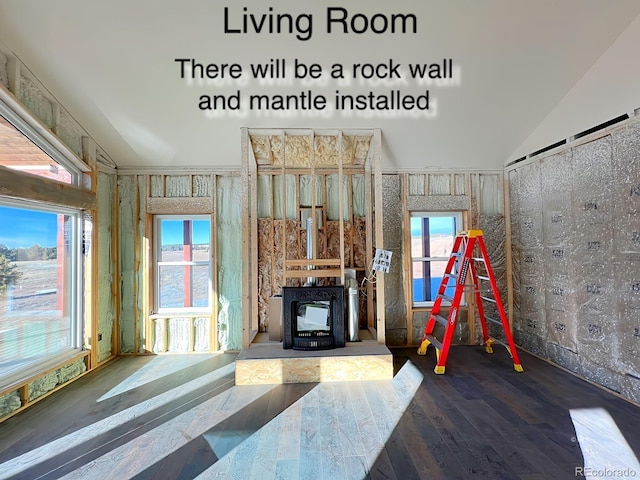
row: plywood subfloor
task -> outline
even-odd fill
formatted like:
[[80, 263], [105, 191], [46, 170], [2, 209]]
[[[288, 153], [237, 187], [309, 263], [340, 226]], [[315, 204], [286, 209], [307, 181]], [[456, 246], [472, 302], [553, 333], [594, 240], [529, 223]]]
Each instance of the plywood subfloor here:
[[119, 358], [0, 425], [0, 478], [157, 479], [233, 478], [250, 479], [434, 479], [462, 478], [551, 479], [576, 478], [576, 468], [606, 468], [606, 462], [625, 462], [630, 468], [640, 470], [636, 458], [640, 453], [640, 408], [527, 354], [520, 353], [525, 373], [515, 373], [504, 349], [488, 356], [481, 347], [453, 347], [444, 376], [433, 375], [434, 358], [417, 356], [414, 349], [393, 350], [395, 378], [385, 381], [239, 386], [234, 384], [234, 355], [141, 357]]
[[393, 378], [393, 357], [388, 348], [373, 341], [364, 341], [349, 343], [344, 347], [326, 350], [304, 351], [283, 348], [282, 343], [252, 343], [250, 347], [241, 351], [236, 360], [236, 385], [327, 382], [332, 381], [356, 381], [389, 380]]

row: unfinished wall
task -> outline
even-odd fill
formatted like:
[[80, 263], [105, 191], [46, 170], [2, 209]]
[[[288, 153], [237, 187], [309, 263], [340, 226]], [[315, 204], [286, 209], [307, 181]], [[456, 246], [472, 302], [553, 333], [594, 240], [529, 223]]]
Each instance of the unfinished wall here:
[[[236, 350], [241, 348], [242, 342], [241, 282], [242, 266], [241, 244], [242, 240], [241, 201], [242, 190], [240, 177], [236, 175], [194, 174], [155, 174], [151, 175], [118, 175], [120, 290], [120, 349], [122, 353], [202, 352], [214, 349], [216, 342], [221, 350]], [[157, 214], [186, 215], [202, 214], [211, 215], [214, 237], [215, 260], [212, 264], [215, 285], [211, 286], [215, 304], [210, 315], [185, 313], [165, 314], [159, 315], [154, 312], [153, 297], [152, 259], [153, 239], [153, 217]], [[217, 322], [217, 329], [212, 327], [212, 322]], [[217, 330], [217, 338], [212, 337]]]
[[138, 239], [140, 199], [138, 192], [138, 180], [136, 175], [119, 175], [117, 179], [117, 186], [119, 210], [118, 214], [119, 222], [118, 256], [119, 260], [120, 282], [119, 342], [120, 346], [120, 353], [138, 353], [139, 346], [142, 342], [140, 337], [143, 330], [139, 323], [144, 314], [137, 304], [138, 290], [139, 283], [138, 278], [140, 268], [139, 259], [142, 246]]
[[[426, 212], [463, 212], [463, 229], [482, 229], [484, 240], [504, 305], [507, 301], [505, 234], [506, 225], [504, 216], [503, 193], [503, 175], [497, 172], [441, 173], [426, 173], [401, 175], [401, 214], [403, 218], [403, 225], [385, 229], [385, 244], [389, 241], [394, 242], [397, 249], [399, 231], [402, 236], [402, 249], [397, 261], [405, 261], [403, 272], [404, 278], [404, 296], [407, 322], [406, 335], [402, 331], [402, 319], [399, 326], [400, 332], [394, 335], [401, 342], [404, 336], [406, 344], [419, 346], [430, 312], [430, 307], [414, 307], [413, 302], [409, 244], [411, 238], [409, 220], [411, 211]], [[470, 321], [468, 307], [460, 310], [453, 340], [456, 344], [475, 344], [481, 341], [481, 331], [475, 320]], [[502, 338], [503, 334], [491, 324], [490, 333], [496, 338]], [[497, 318], [490, 305], [485, 305], [486, 315]], [[443, 332], [441, 325], [436, 325], [435, 335], [440, 338]], [[396, 287], [392, 287], [387, 295], [397, 296]], [[398, 211], [398, 207], [390, 203], [390, 212]], [[449, 310], [444, 309], [442, 314], [447, 315]], [[392, 238], [387, 239], [387, 229]], [[385, 217], [389, 214], [385, 205]]]
[[0, 419], [20, 409], [28, 404], [42, 397], [79, 376], [87, 370], [84, 357], [70, 363], [40, 377], [27, 385], [24, 394], [24, 402], [19, 389], [0, 396]]
[[[404, 253], [403, 243], [404, 239], [403, 227], [403, 218], [400, 179], [400, 175], [382, 175], [384, 224], [383, 229], [384, 246], [373, 245], [376, 247], [385, 249], [393, 252], [391, 265], [388, 273], [385, 274], [385, 307], [386, 343], [391, 346], [406, 345], [407, 341], [407, 307], [405, 301], [403, 277], [403, 266], [402, 257]], [[410, 228], [406, 224], [404, 228]], [[406, 274], [411, 276], [410, 271]]]
[[216, 213], [217, 227], [218, 290], [219, 311], [218, 316], [218, 325], [220, 348], [224, 350], [240, 350], [242, 346], [242, 252], [240, 247], [242, 243], [242, 218], [241, 203], [242, 187], [241, 178], [237, 176], [227, 176], [218, 178], [217, 204], [218, 208]]
[[640, 401], [640, 275], [640, 123], [636, 119], [590, 141], [578, 142], [554, 154], [511, 169], [508, 173], [510, 194], [514, 288], [514, 325], [516, 341], [528, 349], [585, 377], [620, 393], [635, 401]]
[[98, 205], [96, 230], [98, 255], [97, 291], [98, 353], [98, 362], [102, 362], [113, 355], [113, 344], [114, 326], [116, 313], [115, 298], [113, 294], [113, 282], [116, 281], [115, 260], [112, 254], [112, 226], [115, 221], [113, 209], [113, 200], [115, 193], [116, 176], [112, 174], [99, 171], [97, 179], [97, 201]]
[[[315, 203], [321, 226], [317, 232], [317, 258], [340, 258], [340, 216], [338, 174], [315, 174], [315, 183], [311, 175], [284, 174], [286, 188], [284, 189], [287, 215], [286, 235], [283, 239], [282, 214], [283, 174], [257, 174], [258, 213], [258, 326], [260, 332], [267, 332], [269, 328], [268, 305], [272, 296], [281, 294], [282, 280], [282, 248], [285, 241], [288, 259], [305, 259], [307, 251], [307, 237], [305, 225], [300, 222], [298, 211], [300, 207], [310, 207], [313, 202], [313, 189], [315, 184]], [[342, 215], [344, 232], [343, 242], [345, 268], [354, 268], [359, 282], [364, 278], [366, 258], [366, 227], [364, 205], [364, 174], [344, 174], [342, 187], [344, 202]], [[366, 301], [362, 299], [360, 311], [361, 326], [366, 329], [367, 313]], [[298, 279], [289, 279], [289, 285], [301, 284]], [[331, 283], [334, 279], [320, 279], [320, 284]]]

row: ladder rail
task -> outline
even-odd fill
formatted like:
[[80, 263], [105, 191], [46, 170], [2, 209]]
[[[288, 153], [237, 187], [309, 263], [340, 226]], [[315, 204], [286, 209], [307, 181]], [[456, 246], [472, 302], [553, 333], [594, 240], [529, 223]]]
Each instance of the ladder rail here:
[[517, 351], [511, 330], [511, 326], [508, 321], [500, 295], [495, 276], [491, 265], [488, 259], [488, 254], [482, 237], [479, 237], [480, 241], [478, 243], [482, 255], [485, 259], [485, 266], [489, 280], [496, 302], [497, 309], [510, 350], [516, 370], [522, 369]]
[[[483, 303], [482, 302], [482, 296], [479, 288], [476, 288], [474, 292], [475, 298], [475, 303], [482, 332], [483, 342], [485, 345], [489, 338], [486, 322]], [[472, 266], [472, 272], [473, 278], [477, 278], [477, 268], [474, 263]]]
[[[425, 341], [427, 336], [432, 335], [437, 320], [434, 316], [434, 314], [438, 314], [440, 309], [443, 297], [448, 287], [448, 281], [453, 276], [444, 275], [438, 290], [437, 296], [431, 311], [421, 342], [421, 347]], [[453, 267], [457, 260], [457, 258], [451, 255], [446, 266], [444, 271], [449, 273], [452, 271]], [[463, 239], [456, 237], [452, 251], [453, 252], [460, 248], [461, 241]]]
[[438, 374], [444, 373], [447, 359], [454, 333], [460, 306], [460, 302], [463, 294], [467, 276], [472, 263], [471, 256], [466, 254], [473, 250], [474, 238], [469, 238], [465, 247], [465, 253], [462, 258], [463, 258], [460, 272], [456, 283], [456, 287], [448, 318], [448, 322], [442, 343], [442, 350], [438, 357], [436, 366], [434, 371]]

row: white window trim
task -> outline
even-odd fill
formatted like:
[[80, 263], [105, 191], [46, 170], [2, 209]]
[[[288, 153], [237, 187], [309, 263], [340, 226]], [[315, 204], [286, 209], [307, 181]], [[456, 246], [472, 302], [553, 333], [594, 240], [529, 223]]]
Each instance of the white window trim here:
[[[85, 316], [84, 261], [81, 250], [83, 229], [83, 211], [42, 201], [30, 200], [26, 191], [25, 196], [21, 198], [0, 197], [0, 205], [10, 207], [36, 210], [67, 215], [72, 217], [69, 262], [70, 269], [69, 304], [69, 320], [71, 324], [70, 345], [68, 349], [36, 363], [24, 370], [0, 379], [0, 386], [20, 382], [30, 376], [49, 370], [51, 365], [66, 359], [78, 358], [79, 354], [86, 349], [84, 344]], [[84, 174], [90, 172], [90, 168], [67, 146], [27, 109], [6, 89], [0, 87], [0, 113], [5, 119], [53, 160], [68, 171], [72, 177], [71, 185], [82, 186]]]
[[[210, 256], [208, 261], [174, 262], [162, 262], [158, 260], [161, 256], [161, 239], [160, 224], [162, 220], [172, 220], [176, 221], [193, 220], [205, 220], [209, 221], [211, 226], [213, 221], [212, 216], [207, 214], [199, 215], [164, 214], [160, 215], [154, 215], [154, 302], [154, 315], [187, 314], [193, 313], [207, 315], [212, 313], [213, 309], [212, 305], [214, 300], [212, 293], [212, 286], [213, 250], [211, 232], [209, 240], [209, 252]], [[208, 272], [209, 276], [208, 283], [208, 307], [176, 307], [160, 308], [159, 304], [160, 298], [160, 266], [176, 266], [174, 265], [209, 266]]]
[[83, 212], [79, 210], [21, 199], [0, 197], [0, 206], [39, 211], [66, 215], [72, 218], [70, 241], [70, 280], [71, 284], [68, 292], [70, 296], [69, 303], [70, 310], [69, 312], [70, 322], [72, 322], [70, 348], [74, 350], [84, 350], [84, 325], [83, 278], [84, 274], [81, 250]]
[[[448, 261], [450, 257], [435, 256], [433, 257], [413, 257], [411, 254], [411, 246], [409, 246], [409, 250], [411, 267], [411, 293], [412, 305], [414, 308], [433, 307], [435, 300], [427, 301], [413, 301], [413, 263], [417, 261]], [[456, 221], [457, 230], [456, 234], [463, 230], [463, 212], [459, 211], [443, 212], [413, 211], [410, 214], [410, 218], [422, 218], [427, 217], [431, 218], [438, 217], [454, 217]], [[442, 300], [441, 304], [443, 307], [450, 306], [450, 301]], [[465, 305], [465, 299], [463, 294], [461, 305]], [[410, 224], [408, 228], [412, 228]]]

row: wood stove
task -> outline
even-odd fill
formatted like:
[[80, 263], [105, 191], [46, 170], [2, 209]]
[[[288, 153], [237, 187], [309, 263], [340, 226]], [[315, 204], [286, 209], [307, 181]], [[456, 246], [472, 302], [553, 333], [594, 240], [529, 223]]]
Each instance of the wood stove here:
[[285, 349], [304, 350], [322, 350], [345, 346], [345, 323], [344, 319], [345, 305], [345, 286], [322, 286], [288, 287], [284, 286], [282, 290], [283, 316], [283, 345]]

